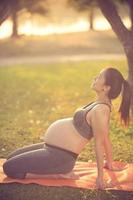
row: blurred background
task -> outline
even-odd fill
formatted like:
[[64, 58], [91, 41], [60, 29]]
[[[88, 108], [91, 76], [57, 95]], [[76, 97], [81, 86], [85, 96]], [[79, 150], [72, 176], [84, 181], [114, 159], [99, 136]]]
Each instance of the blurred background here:
[[[10, 18], [4, 21], [1, 25], [0, 38], [5, 38], [11, 36], [16, 37], [20, 35], [27, 36], [41, 36], [48, 35], [65, 33], [80, 32], [85, 32], [91, 30], [97, 30], [101, 31], [110, 30], [111, 28], [109, 24], [102, 14], [97, 4], [94, 6], [90, 5], [90, 8], [78, 8], [75, 2], [75, 7], [67, 0], [42, 0], [40, 1], [29, 1], [28, 5], [23, 5], [23, 7], [17, 10], [15, 18]], [[128, 17], [128, 7], [125, 5], [119, 5], [119, 9], [125, 25], [126, 24], [129, 28], [130, 24], [130, 20]], [[27, 7], [33, 10], [27, 10]]]
[[[46, 130], [53, 121], [67, 117], [72, 117], [77, 108], [87, 104], [95, 99], [95, 92], [89, 88], [93, 79], [103, 68], [110, 66], [119, 69], [126, 79], [129, 74], [129, 81], [133, 87], [133, 34], [128, 34], [133, 32], [133, 1], [131, 0], [70, 0], [0, 0], [0, 158], [6, 158], [14, 149], [35, 143], [42, 142]], [[20, 192], [20, 185], [15, 185], [13, 190], [10, 184], [6, 186], [1, 184], [0, 191], [0, 200], [11, 199], [15, 200], [20, 199], [43, 200], [45, 197], [50, 200], [55, 199], [71, 199], [76, 200], [80, 197], [85, 200], [88, 199], [101, 200], [112, 199], [130, 200], [130, 193], [122, 193], [117, 191], [116, 194], [107, 192], [99, 193], [95, 191], [69, 190], [61, 189], [59, 194], [56, 187], [52, 194], [52, 190], [44, 188], [38, 186], [36, 191], [33, 185], [25, 186], [21, 186], [22, 190]], [[130, 127], [126, 128], [121, 126], [118, 113], [121, 97], [113, 101], [113, 106], [111, 115], [110, 132], [110, 136], [113, 148], [113, 159], [125, 162], [133, 162], [133, 153], [132, 149], [133, 145], [133, 119]], [[77, 159], [81, 161], [95, 161], [94, 144], [93, 139], [86, 146]], [[113, 25], [113, 30], [101, 11], [102, 8]], [[99, 6], [97, 2], [100, 2]]]
[[[30, 0], [26, 1], [24, 0], [16, 1], [18, 0], [5, 1], [1, 0], [0, 40], [0, 57], [3, 58], [7, 57], [9, 58], [13, 57], [14, 59], [10, 62], [21, 62], [17, 60], [23, 56], [23, 63], [27, 57], [32, 57], [35, 61], [38, 56], [41, 58], [35, 62], [44, 62], [68, 60], [88, 60], [90, 57], [96, 59], [95, 55], [99, 54], [103, 57], [108, 54], [114, 58], [117, 58], [123, 55], [123, 49], [119, 41], [114, 33], [111, 29], [111, 26], [101, 12], [100, 8], [95, 1], [91, 1], [86, 5], [86, 1], [64, 0]], [[127, 5], [118, 1], [119, 13], [123, 20], [123, 22], [128, 28], [132, 25], [129, 16], [129, 9]], [[9, 64], [8, 60], [2, 59], [0, 65], [2, 65], [2, 61]], [[26, 62], [32, 62], [30, 59]], [[53, 59], [51, 61], [51, 54]]]

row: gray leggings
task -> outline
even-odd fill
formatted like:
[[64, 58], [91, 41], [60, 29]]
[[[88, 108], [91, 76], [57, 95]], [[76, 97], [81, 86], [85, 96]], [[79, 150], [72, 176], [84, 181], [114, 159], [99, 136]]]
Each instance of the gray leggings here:
[[15, 178], [24, 179], [26, 175], [26, 173], [43, 174], [51, 174], [66, 173], [70, 172], [73, 168], [75, 164], [78, 154], [72, 153], [74, 152], [69, 151], [53, 146], [49, 145], [45, 143], [37, 143], [39, 144], [35, 144], [21, 148], [15, 151], [9, 155], [6, 161], [3, 165], [3, 169], [5, 174], [11, 178]]

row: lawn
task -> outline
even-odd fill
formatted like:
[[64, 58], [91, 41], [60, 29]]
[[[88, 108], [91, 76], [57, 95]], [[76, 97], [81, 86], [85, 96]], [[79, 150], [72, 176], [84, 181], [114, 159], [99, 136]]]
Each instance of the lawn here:
[[[5, 158], [10, 152], [19, 147], [42, 141], [46, 130], [52, 122], [58, 119], [72, 116], [76, 108], [86, 104], [94, 99], [95, 93], [90, 89], [90, 85], [93, 78], [101, 69], [108, 66], [112, 66], [120, 69], [125, 78], [127, 77], [127, 68], [125, 60], [116, 61], [106, 60], [105, 61], [73, 62], [38, 65], [25, 65], [5, 67], [0, 67], [0, 126], [0, 157]], [[45, 199], [49, 200], [56, 199], [60, 200], [75, 199], [117, 199], [130, 200], [133, 193], [129, 192], [111, 191], [112, 192], [104, 191], [94, 191], [82, 189], [78, 189], [65, 187], [61, 188], [51, 187], [43, 187], [32, 184], [27, 186], [16, 184], [10, 184], [8, 185], [0, 185], [0, 200], [6, 199], [11, 200], [23, 199], [24, 200], [34, 200], [38, 199], [41, 200]], [[113, 147], [113, 156], [114, 160], [133, 162], [133, 153], [132, 149], [133, 143], [133, 124], [132, 122], [129, 128], [125, 129], [119, 124], [119, 116], [117, 112], [121, 100], [120, 97], [113, 101], [113, 108], [110, 127], [110, 136]], [[94, 140], [88, 143], [78, 158], [78, 160], [86, 161], [90, 160], [95, 161], [95, 155], [93, 150]]]

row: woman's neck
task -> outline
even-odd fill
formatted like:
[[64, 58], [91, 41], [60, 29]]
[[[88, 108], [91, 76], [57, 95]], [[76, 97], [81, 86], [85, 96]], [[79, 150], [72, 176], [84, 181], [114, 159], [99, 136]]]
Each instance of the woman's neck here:
[[111, 105], [112, 105], [111, 101], [112, 100], [107, 97], [103, 96], [97, 96], [96, 100], [94, 101], [98, 102], [102, 102], [107, 103]]

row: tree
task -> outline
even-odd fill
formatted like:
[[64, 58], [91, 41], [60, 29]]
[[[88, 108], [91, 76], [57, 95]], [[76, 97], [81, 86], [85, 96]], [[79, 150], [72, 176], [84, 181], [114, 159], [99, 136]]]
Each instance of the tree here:
[[20, 11], [24, 10], [24, 9], [32, 14], [37, 13], [43, 15], [47, 13], [48, 11], [45, 4], [44, 4], [46, 0], [37, 0], [39, 1], [33, 0], [1, 0], [0, 3], [0, 10], [2, 11], [0, 15], [0, 24], [1, 24], [9, 17], [11, 17], [12, 22], [13, 26], [12, 31], [12, 37], [17, 37], [18, 35], [18, 15]]
[[0, 26], [10, 15], [10, 9], [8, 4], [6, 0], [1, 0], [0, 3]]
[[124, 24], [120, 16], [119, 15], [117, 8], [115, 4], [112, 0], [97, 0], [98, 3], [101, 10], [103, 14], [106, 18], [110, 24], [113, 30], [116, 34], [122, 45], [124, 49], [124, 51], [126, 55], [128, 66], [128, 81], [131, 87], [132, 95], [132, 100], [131, 105], [132, 111], [133, 113], [133, 1], [131, 0], [126, 0], [125, 3], [129, 6], [131, 23], [132, 24], [130, 28], [127, 28]]
[[[98, 6], [101, 10], [103, 14], [110, 24], [112, 28], [112, 29], [116, 34], [122, 45], [124, 49], [124, 51], [126, 55], [128, 66], [128, 81], [131, 87], [132, 94], [131, 107], [133, 113], [133, 0], [90, 0], [77, 0], [78, 3], [79, 1], [81, 5], [87, 8], [90, 4], [91, 1], [91, 3], [97, 1], [98, 5]], [[119, 15], [119, 13], [117, 7], [118, 3], [124, 3], [128, 5], [130, 12], [131, 27], [129, 28], [127, 28], [124, 24], [122, 19]], [[76, 1], [76, 0], [72, 0], [68, 0], [68, 2], [72, 1]], [[79, 3], [78, 5], [79, 7]]]
[[68, 0], [67, 3], [69, 5], [75, 8], [77, 11], [82, 12], [88, 10], [89, 10], [89, 15], [88, 19], [90, 24], [89, 28], [90, 30], [94, 30], [94, 12], [95, 8], [97, 5], [96, 1], [94, 0]]

